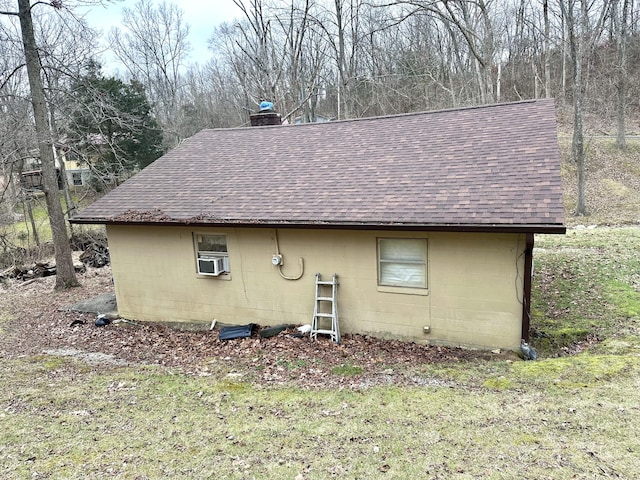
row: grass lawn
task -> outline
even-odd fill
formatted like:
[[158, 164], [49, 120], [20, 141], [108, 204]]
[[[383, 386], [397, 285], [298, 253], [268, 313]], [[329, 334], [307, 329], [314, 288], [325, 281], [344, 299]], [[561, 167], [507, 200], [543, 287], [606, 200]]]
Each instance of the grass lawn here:
[[314, 391], [286, 388], [269, 389], [228, 378], [192, 377], [155, 369], [108, 369], [99, 373], [49, 357], [16, 360], [2, 366], [2, 438], [0, 471], [3, 478], [327, 478], [517, 478], [587, 478], [600, 477], [637, 478], [640, 426], [638, 384], [640, 362], [637, 356], [584, 355], [573, 358], [543, 360], [539, 362], [488, 363], [466, 368], [461, 381], [459, 372], [433, 371], [427, 366], [417, 366], [417, 374], [440, 379], [441, 384], [419, 388], [395, 387]]
[[210, 369], [197, 375], [160, 367], [123, 367], [87, 364], [77, 360], [46, 355], [4, 359], [0, 368], [0, 478], [105, 478], [352, 479], [476, 478], [507, 479], [522, 477], [539, 479], [640, 478], [640, 300], [640, 267], [636, 254], [640, 248], [640, 229], [628, 228], [572, 230], [567, 236], [536, 236], [533, 326], [538, 334], [532, 341], [544, 355], [537, 361], [489, 360], [470, 363], [418, 364], [404, 372], [421, 380], [422, 387], [396, 385], [365, 387], [357, 383], [359, 369], [333, 370], [332, 375], [351, 375], [355, 387], [339, 389], [307, 389], [286, 385], [268, 388], [253, 379], [250, 372], [228, 374], [228, 367], [213, 359], [203, 359]]
[[640, 227], [615, 228], [572, 229], [564, 236], [541, 235], [536, 237], [535, 262], [535, 278], [532, 297], [532, 326], [541, 336], [533, 340], [543, 352], [550, 353], [577, 341], [592, 337], [608, 342], [619, 342], [626, 337], [633, 343], [638, 343], [638, 322], [640, 311]]
[[[24, 216], [21, 220], [8, 225], [0, 225], [0, 234], [10, 246], [31, 249], [36, 247], [34, 232], [28, 216], [27, 206], [23, 203], [20, 203], [16, 206], [15, 213]], [[52, 241], [52, 235], [49, 222], [46, 205], [46, 201], [43, 193], [34, 193], [29, 200], [31, 206], [35, 226], [40, 244]], [[87, 195], [82, 192], [73, 192], [71, 198], [75, 205], [84, 206], [88, 203]], [[64, 198], [61, 192], [60, 197], [61, 204], [64, 212], [67, 208]], [[88, 198], [93, 199], [93, 195]]]
[[[0, 234], [4, 235], [12, 245], [24, 248], [31, 248], [35, 246], [35, 239], [25, 205], [19, 203], [16, 213], [23, 215], [23, 220], [14, 223], [9, 225], [0, 225]], [[44, 195], [40, 194], [32, 197], [30, 201], [36, 229], [39, 241], [43, 243], [51, 240], [51, 234]]]

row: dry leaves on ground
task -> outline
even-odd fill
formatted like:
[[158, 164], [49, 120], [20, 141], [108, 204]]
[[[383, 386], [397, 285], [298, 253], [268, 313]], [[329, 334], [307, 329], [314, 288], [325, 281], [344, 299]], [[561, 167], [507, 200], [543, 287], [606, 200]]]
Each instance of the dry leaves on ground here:
[[[137, 322], [133, 324], [124, 322], [100, 327], [94, 325], [95, 315], [59, 310], [75, 302], [112, 291], [110, 267], [99, 269], [90, 268], [81, 278], [82, 287], [60, 292], [53, 290], [55, 278], [41, 278], [28, 285], [17, 283], [1, 287], [0, 312], [8, 313], [9, 321], [2, 326], [4, 333], [0, 342], [0, 353], [6, 357], [40, 354], [53, 351], [87, 360], [92, 358], [106, 367], [125, 362], [131, 365], [160, 365], [199, 375], [227, 375], [231, 378], [256, 381], [263, 384], [293, 384], [306, 387], [344, 386], [353, 387], [386, 384], [424, 384], [439, 381], [422, 378], [411, 372], [420, 364], [440, 362], [459, 362], [488, 357], [490, 353], [463, 349], [421, 345], [416, 343], [386, 340], [360, 335], [345, 335], [338, 346], [325, 337], [313, 342], [307, 337], [300, 338], [294, 330], [287, 330], [274, 337], [262, 338], [255, 334], [249, 338], [220, 341], [216, 330], [194, 331], [179, 330], [159, 323]], [[347, 374], [332, 374], [333, 368], [342, 366], [352, 367]]]

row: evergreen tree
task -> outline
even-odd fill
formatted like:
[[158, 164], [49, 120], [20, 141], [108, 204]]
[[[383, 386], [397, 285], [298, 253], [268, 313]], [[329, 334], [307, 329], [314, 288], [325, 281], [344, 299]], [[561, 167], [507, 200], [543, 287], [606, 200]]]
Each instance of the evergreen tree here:
[[98, 64], [90, 62], [86, 74], [72, 84], [71, 95], [74, 106], [67, 132], [69, 145], [100, 179], [118, 181], [147, 166], [162, 155], [162, 132], [153, 115], [143, 87], [140, 83], [134, 80], [128, 83], [114, 77], [104, 77]]

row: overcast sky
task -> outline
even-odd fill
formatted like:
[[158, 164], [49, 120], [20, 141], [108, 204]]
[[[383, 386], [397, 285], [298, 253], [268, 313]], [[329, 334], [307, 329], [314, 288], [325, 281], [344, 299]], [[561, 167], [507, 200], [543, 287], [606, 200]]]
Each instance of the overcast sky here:
[[[211, 35], [213, 28], [223, 22], [233, 20], [242, 14], [232, 0], [175, 0], [171, 2], [184, 11], [184, 21], [190, 25], [189, 41], [191, 46], [191, 56], [189, 60], [203, 63], [210, 57], [207, 48], [207, 42]], [[106, 7], [98, 6], [93, 6], [87, 10], [86, 21], [93, 28], [102, 30], [105, 38], [113, 26], [120, 26], [122, 18], [121, 12], [123, 7], [132, 8], [137, 1], [126, 0], [111, 4]], [[154, 4], [159, 4], [161, 0], [154, 0]], [[104, 61], [110, 61], [106, 57]]]

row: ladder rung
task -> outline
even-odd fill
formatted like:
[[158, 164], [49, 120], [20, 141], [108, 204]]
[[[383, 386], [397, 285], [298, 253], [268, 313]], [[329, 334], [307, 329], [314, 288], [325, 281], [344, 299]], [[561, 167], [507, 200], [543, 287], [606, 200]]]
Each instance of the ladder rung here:
[[331, 281], [317, 281], [316, 284], [319, 285], [336, 285], [338, 284]]
[[334, 316], [333, 314], [329, 313], [316, 313], [315, 315], [316, 317], [329, 318], [333, 318]]
[[312, 331], [313, 334], [320, 333], [318, 334], [323, 334], [334, 335], [337, 333], [333, 330], [331, 330], [317, 329]]
[[317, 300], [320, 301], [333, 301], [333, 298], [331, 297], [317, 297]]

